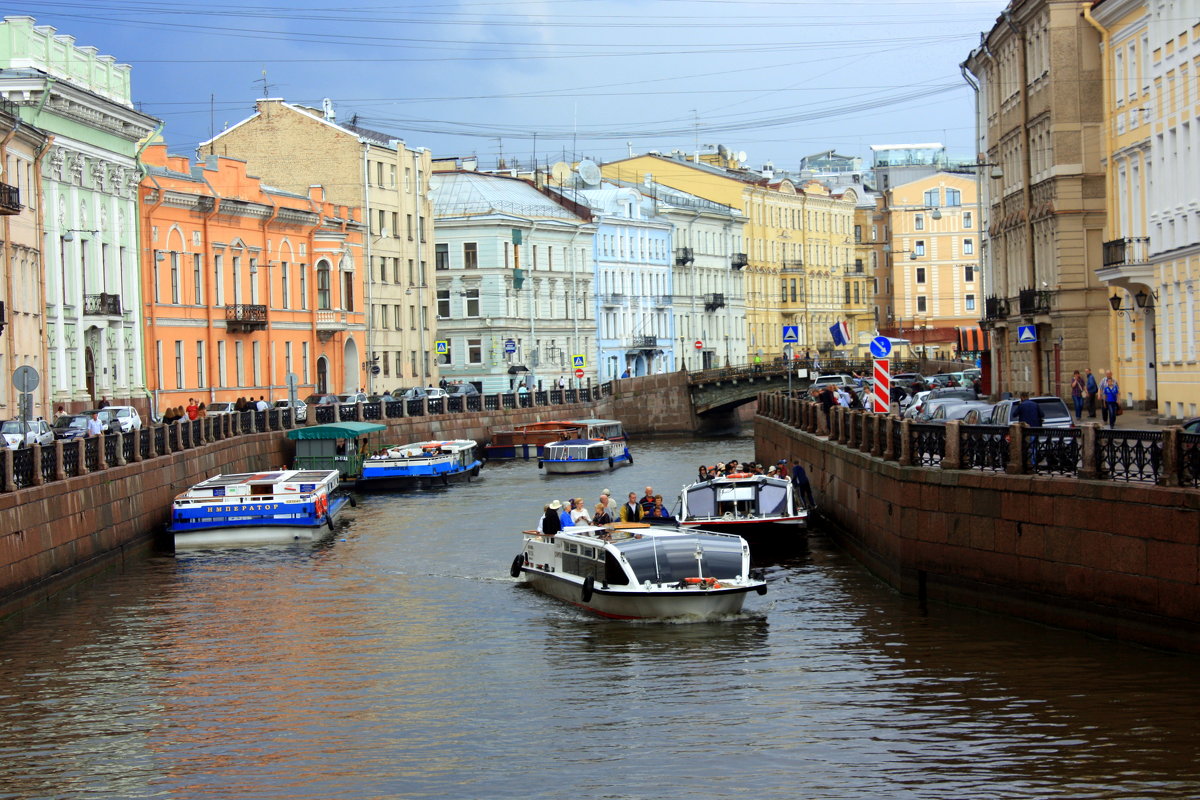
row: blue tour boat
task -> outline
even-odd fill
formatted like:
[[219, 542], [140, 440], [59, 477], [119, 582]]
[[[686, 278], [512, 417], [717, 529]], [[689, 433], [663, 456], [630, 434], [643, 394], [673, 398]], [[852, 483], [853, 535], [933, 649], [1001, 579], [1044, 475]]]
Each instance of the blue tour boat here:
[[217, 475], [195, 485], [174, 499], [168, 531], [173, 535], [176, 548], [232, 544], [283, 542], [319, 538], [333, 529], [334, 521], [351, 498], [335, 492], [339, 484], [339, 473], [335, 470], [280, 470], [266, 472]]
[[543, 458], [539, 460], [539, 468], [544, 469], [547, 474], [576, 474], [606, 471], [619, 466], [633, 464], [633, 459], [625, 442], [606, 439], [571, 439], [548, 444], [544, 448]]
[[470, 480], [478, 475], [484, 463], [477, 454], [478, 444], [473, 440], [436, 440], [394, 446], [364, 459], [357, 485], [361, 487], [394, 488], [417, 488], [447, 485], [451, 482]]

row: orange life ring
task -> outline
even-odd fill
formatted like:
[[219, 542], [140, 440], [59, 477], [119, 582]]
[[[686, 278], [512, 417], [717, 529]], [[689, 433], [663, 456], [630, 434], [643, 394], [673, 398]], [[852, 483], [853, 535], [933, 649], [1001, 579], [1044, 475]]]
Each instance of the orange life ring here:
[[745, 478], [750, 477], [750, 473], [744, 473], [738, 472], [740, 473], [736, 473], [730, 474], [724, 477], [734, 479]]

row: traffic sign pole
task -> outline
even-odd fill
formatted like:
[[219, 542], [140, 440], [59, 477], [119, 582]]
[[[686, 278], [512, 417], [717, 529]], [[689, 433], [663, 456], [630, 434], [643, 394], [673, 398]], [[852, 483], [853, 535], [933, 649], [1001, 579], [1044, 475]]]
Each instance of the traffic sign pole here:
[[887, 414], [890, 409], [890, 364], [889, 359], [882, 359], [876, 358], [874, 362], [873, 375], [873, 412]]

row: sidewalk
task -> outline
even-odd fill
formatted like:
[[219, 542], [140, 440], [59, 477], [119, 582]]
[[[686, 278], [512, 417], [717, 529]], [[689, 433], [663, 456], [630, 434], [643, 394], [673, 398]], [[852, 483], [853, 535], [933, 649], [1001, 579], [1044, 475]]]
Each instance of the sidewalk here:
[[[1123, 413], [1118, 417], [1116, 427], [1128, 429], [1161, 429], [1171, 426], [1159, 422], [1158, 411], [1145, 411], [1124, 409]], [[1081, 423], [1094, 423], [1104, 425], [1101, 413], [1098, 408], [1095, 420], [1089, 417], [1085, 408]]]

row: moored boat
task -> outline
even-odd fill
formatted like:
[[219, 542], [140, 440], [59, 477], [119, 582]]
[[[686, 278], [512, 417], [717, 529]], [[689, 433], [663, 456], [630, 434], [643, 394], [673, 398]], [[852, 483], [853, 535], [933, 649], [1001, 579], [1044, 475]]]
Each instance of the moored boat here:
[[364, 459], [358, 486], [366, 488], [415, 488], [444, 486], [456, 481], [468, 481], [477, 476], [483, 465], [477, 454], [478, 444], [473, 440], [438, 440], [411, 443], [392, 447]]
[[168, 530], [173, 536], [176, 548], [203, 546], [284, 542], [319, 538], [333, 529], [334, 522], [350, 498], [336, 492], [340, 474], [335, 470], [281, 470], [267, 472], [217, 475], [195, 485], [175, 498]]
[[789, 480], [743, 472], [698, 482], [685, 487], [681, 495], [679, 521], [681, 526], [732, 533], [761, 540], [791, 537], [801, 533], [806, 526], [808, 512], [801, 505]]
[[585, 526], [567, 527], [551, 537], [534, 531], [524, 531], [522, 552], [515, 557], [509, 572], [542, 592], [607, 617], [625, 619], [704, 618], [739, 614], [749, 591], [766, 594], [766, 582], [751, 576], [749, 546], [741, 536], [708, 532], [654, 527], [641, 523], [620, 523], [601, 527]]
[[544, 446], [549, 443], [568, 439], [580, 438], [586, 434], [586, 425], [563, 419], [514, 425], [511, 429], [493, 430], [491, 434], [491, 440], [485, 447], [485, 453], [488, 459], [506, 459], [519, 458], [528, 459], [542, 456]]
[[546, 445], [538, 466], [548, 474], [580, 474], [611, 470], [618, 466], [633, 464], [633, 459], [625, 442], [603, 439], [570, 439]]

